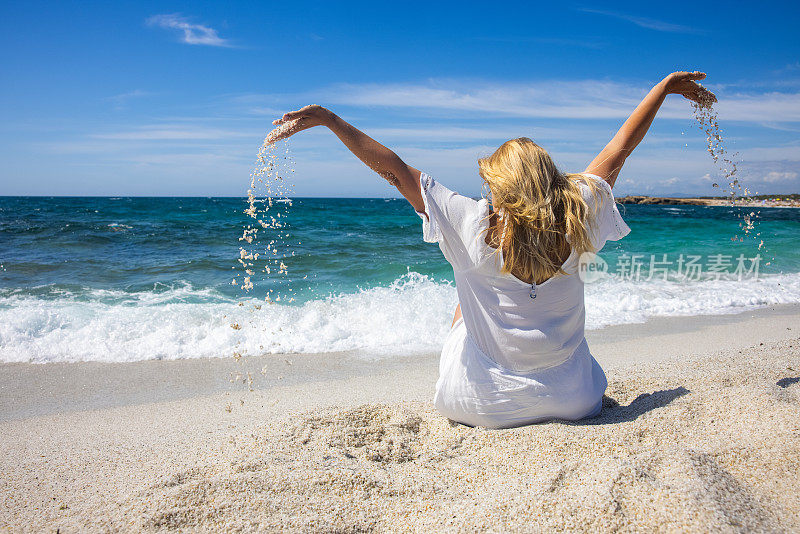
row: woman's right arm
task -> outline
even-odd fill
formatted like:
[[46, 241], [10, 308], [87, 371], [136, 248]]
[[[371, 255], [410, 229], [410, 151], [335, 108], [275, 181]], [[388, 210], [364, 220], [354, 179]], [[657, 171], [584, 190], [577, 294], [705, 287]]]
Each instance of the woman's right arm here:
[[420, 186], [420, 171], [408, 165], [394, 152], [365, 134], [330, 111], [320, 106], [312, 105], [296, 111], [284, 114], [282, 118], [272, 123], [279, 126], [268, 135], [267, 142], [274, 142], [288, 137], [303, 130], [320, 125], [328, 127], [342, 142], [347, 148], [365, 164], [395, 186], [414, 208], [418, 212], [423, 213], [425, 209]]
[[617, 177], [625, 161], [630, 154], [643, 139], [663, 102], [668, 94], [680, 94], [690, 100], [706, 105], [717, 100], [713, 94], [694, 81], [704, 79], [706, 74], [695, 70], [695, 72], [676, 72], [669, 75], [653, 88], [636, 108], [612, 139], [594, 159], [587, 168], [585, 172], [599, 176], [613, 187]]

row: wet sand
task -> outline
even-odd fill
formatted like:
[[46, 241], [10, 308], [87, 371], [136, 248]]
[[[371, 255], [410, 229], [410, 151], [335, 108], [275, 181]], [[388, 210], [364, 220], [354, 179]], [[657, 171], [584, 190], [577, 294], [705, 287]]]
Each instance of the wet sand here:
[[[787, 306], [728, 316], [658, 319], [643, 325], [620, 326], [589, 333], [590, 346], [610, 378], [604, 409], [598, 418], [577, 423], [554, 422], [510, 430], [490, 431], [454, 425], [436, 414], [429, 403], [436, 377], [436, 355], [365, 359], [355, 354], [266, 356], [237, 363], [228, 358], [127, 364], [0, 364], [0, 526], [13, 531], [304, 531], [534, 531], [538, 530], [647, 531], [792, 531], [800, 526], [800, 306]], [[230, 383], [231, 373], [255, 374], [252, 392], [243, 379]]]

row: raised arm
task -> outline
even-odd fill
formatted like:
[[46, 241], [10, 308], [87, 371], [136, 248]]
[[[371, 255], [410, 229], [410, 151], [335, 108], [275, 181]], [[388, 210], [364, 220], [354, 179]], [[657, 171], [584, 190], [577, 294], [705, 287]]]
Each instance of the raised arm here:
[[398, 155], [325, 108], [313, 104], [299, 110], [284, 114], [282, 118], [272, 123], [279, 126], [268, 135], [267, 142], [273, 142], [286, 138], [300, 131], [316, 126], [326, 126], [346, 145], [349, 150], [365, 164], [395, 186], [414, 208], [417, 212], [424, 212], [424, 204], [420, 188], [420, 171], [407, 165]]
[[668, 94], [680, 94], [688, 99], [706, 105], [717, 100], [712, 94], [694, 81], [704, 79], [706, 74], [698, 71], [693, 72], [675, 72], [666, 77], [653, 88], [636, 108], [612, 139], [594, 159], [589, 165], [585, 172], [600, 176], [613, 187], [617, 177], [626, 159], [643, 139], [663, 102]]

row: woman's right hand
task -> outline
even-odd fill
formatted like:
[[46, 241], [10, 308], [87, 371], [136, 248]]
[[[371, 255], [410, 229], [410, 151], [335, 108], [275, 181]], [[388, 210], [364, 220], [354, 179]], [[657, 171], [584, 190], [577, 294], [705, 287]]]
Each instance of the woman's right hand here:
[[308, 105], [296, 111], [289, 112], [273, 122], [277, 127], [268, 134], [266, 139], [267, 143], [273, 143], [279, 140], [287, 138], [303, 130], [316, 126], [327, 124], [334, 114], [328, 110], [318, 105]]
[[713, 93], [700, 85], [694, 80], [701, 80], [707, 77], [705, 73], [698, 71], [690, 72], [680, 71], [668, 75], [662, 82], [668, 94], [679, 94], [692, 101], [697, 103], [702, 107], [710, 107], [717, 99]]

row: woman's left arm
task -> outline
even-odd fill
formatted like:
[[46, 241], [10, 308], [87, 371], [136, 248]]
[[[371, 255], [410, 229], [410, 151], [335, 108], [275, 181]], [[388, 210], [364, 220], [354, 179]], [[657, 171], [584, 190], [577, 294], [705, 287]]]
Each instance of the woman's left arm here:
[[346, 145], [349, 150], [365, 164], [395, 186], [414, 208], [417, 212], [424, 212], [424, 204], [420, 187], [420, 171], [408, 165], [395, 153], [323, 107], [311, 104], [299, 110], [284, 114], [282, 118], [272, 122], [278, 127], [268, 135], [267, 142], [274, 142], [288, 137], [300, 131], [316, 126], [326, 126]]
[[665, 78], [653, 88], [636, 108], [612, 139], [589, 165], [585, 172], [600, 176], [613, 187], [617, 177], [626, 159], [643, 139], [665, 99], [668, 94], [680, 94], [690, 100], [704, 104], [716, 101], [715, 96], [694, 81], [704, 79], [706, 74], [698, 71], [693, 72], [675, 72]]

